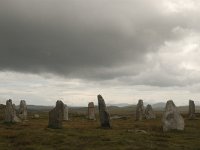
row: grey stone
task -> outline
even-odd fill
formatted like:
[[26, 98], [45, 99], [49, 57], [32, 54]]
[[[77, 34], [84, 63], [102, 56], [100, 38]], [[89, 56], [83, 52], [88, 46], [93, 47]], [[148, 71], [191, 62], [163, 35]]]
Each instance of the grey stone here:
[[148, 119], [155, 119], [156, 117], [154, 112], [152, 106], [148, 104], [145, 110], [145, 118]]
[[189, 100], [189, 119], [195, 119], [196, 118], [195, 113], [195, 104], [193, 100]]
[[19, 113], [19, 118], [23, 120], [26, 120], [27, 118], [27, 108], [26, 101], [25, 100], [21, 100], [20, 102]]
[[10, 99], [6, 101], [5, 116], [5, 122], [11, 123], [20, 122], [22, 121], [17, 117], [16, 112], [15, 106], [16, 105], [12, 104], [12, 100]]
[[88, 119], [93, 120], [97, 119], [95, 117], [95, 107], [93, 102], [89, 102], [88, 105]]
[[138, 100], [138, 103], [136, 107], [136, 121], [140, 121], [143, 120], [144, 116], [144, 109], [143, 100], [139, 99], [141, 100]]
[[63, 120], [68, 121], [69, 120], [68, 113], [68, 106], [66, 105], [64, 105], [64, 111], [63, 115], [64, 113]]
[[40, 115], [38, 114], [34, 114], [33, 117], [35, 119], [39, 119], [40, 117]]
[[64, 113], [64, 103], [62, 101], [58, 100], [56, 103], [56, 104], [55, 108], [50, 111], [49, 112], [49, 123], [48, 127], [51, 128], [62, 128], [62, 124]]
[[100, 95], [97, 96], [98, 100], [98, 104], [99, 112], [100, 124], [101, 122], [101, 127], [110, 128], [111, 127], [110, 116], [107, 110], [105, 102], [102, 96]]
[[163, 130], [164, 132], [172, 130], [184, 130], [184, 120], [180, 113], [179, 112], [177, 108], [172, 100], [168, 100], [170, 101], [167, 101], [164, 114], [163, 115], [162, 121], [163, 125]]

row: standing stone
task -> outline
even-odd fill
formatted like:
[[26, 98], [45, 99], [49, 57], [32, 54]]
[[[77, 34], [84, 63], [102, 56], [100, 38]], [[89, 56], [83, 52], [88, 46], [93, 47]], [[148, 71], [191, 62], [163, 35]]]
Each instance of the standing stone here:
[[136, 107], [136, 121], [139, 121], [143, 120], [144, 116], [144, 109], [143, 100], [140, 99], [138, 102], [138, 103]]
[[20, 119], [25, 120], [27, 119], [27, 108], [26, 101], [25, 100], [21, 100], [20, 103], [19, 111], [19, 115]]
[[93, 120], [97, 119], [95, 117], [95, 109], [94, 104], [95, 103], [92, 102], [88, 103], [88, 119]]
[[189, 100], [189, 119], [195, 119], [196, 115], [195, 117], [195, 104], [193, 100]]
[[63, 119], [64, 121], [68, 121], [69, 120], [68, 115], [68, 106], [66, 105], [64, 105], [64, 111], [63, 115], [64, 113]]
[[156, 117], [151, 105], [148, 104], [145, 110], [145, 118], [148, 119], [155, 119]]
[[59, 99], [56, 103], [56, 104], [55, 108], [50, 111], [49, 114], [49, 123], [48, 127], [51, 128], [62, 128], [62, 124], [64, 113], [64, 103], [61, 101]]
[[164, 114], [163, 115], [162, 121], [163, 125], [163, 130], [164, 132], [172, 130], [184, 130], [184, 120], [182, 116], [180, 114], [177, 108], [173, 102], [174, 101], [171, 100], [167, 101]]
[[12, 104], [12, 100], [10, 99], [6, 101], [5, 116], [5, 122], [11, 123], [20, 122], [20, 120], [17, 116], [16, 113], [15, 106], [16, 105]]
[[110, 116], [108, 112], [107, 111], [106, 105], [104, 100], [102, 96], [100, 95], [97, 96], [98, 100], [98, 105], [99, 111], [99, 115], [101, 126], [101, 127], [110, 128], [111, 126], [110, 120]]

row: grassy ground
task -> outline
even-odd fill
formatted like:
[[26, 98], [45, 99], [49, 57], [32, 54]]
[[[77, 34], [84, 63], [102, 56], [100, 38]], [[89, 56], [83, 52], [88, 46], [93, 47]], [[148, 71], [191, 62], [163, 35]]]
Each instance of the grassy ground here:
[[[130, 150], [142, 150], [146, 149], [151, 150], [200, 150], [200, 120], [189, 120], [185, 119], [186, 126], [184, 131], [180, 132], [174, 131], [167, 133], [163, 133], [161, 126], [160, 117], [155, 120], [146, 120], [139, 122], [134, 121], [134, 117], [130, 114], [126, 114], [129, 118], [125, 120], [112, 120], [112, 129], [103, 129], [99, 128], [99, 121], [90, 121], [86, 119], [84, 115], [80, 114], [71, 114], [71, 120], [64, 122], [64, 129], [51, 129], [47, 128], [48, 120], [47, 113], [43, 112], [40, 119], [32, 119], [29, 116], [29, 121], [23, 123], [15, 124], [6, 124], [2, 121], [0, 124], [0, 149], [3, 150], [71, 150]], [[145, 130], [147, 133], [135, 132], [138, 130]]]

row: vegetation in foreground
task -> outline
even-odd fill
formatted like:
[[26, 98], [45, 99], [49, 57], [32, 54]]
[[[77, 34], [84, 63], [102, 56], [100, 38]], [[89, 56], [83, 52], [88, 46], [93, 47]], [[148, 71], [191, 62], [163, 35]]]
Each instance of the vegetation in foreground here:
[[127, 119], [120, 119], [112, 120], [112, 129], [101, 129], [99, 126], [99, 121], [93, 121], [87, 120], [85, 114], [72, 112], [70, 115], [70, 121], [63, 122], [64, 128], [62, 129], [53, 129], [47, 128], [48, 122], [48, 112], [38, 112], [42, 118], [38, 119], [31, 119], [31, 115], [36, 112], [29, 113], [29, 120], [25, 122], [17, 124], [6, 124], [2, 121], [0, 124], [0, 149], [3, 150], [72, 150], [118, 150], [145, 150], [143, 149], [154, 150], [200, 150], [200, 118], [195, 120], [188, 120], [185, 115], [185, 131], [173, 131], [166, 133], [162, 133], [161, 120], [161, 113], [157, 111], [158, 118], [154, 120], [146, 120], [139, 122], [134, 121], [134, 117], [133, 112], [126, 111], [122, 112], [113, 111], [110, 115], [118, 115], [122, 114], [127, 116]]

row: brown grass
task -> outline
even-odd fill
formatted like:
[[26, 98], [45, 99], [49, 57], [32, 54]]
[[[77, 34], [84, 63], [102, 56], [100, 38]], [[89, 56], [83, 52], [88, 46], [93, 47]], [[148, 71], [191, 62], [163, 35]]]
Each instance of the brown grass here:
[[[39, 112], [42, 118], [38, 119], [32, 119], [29, 116], [29, 121], [23, 123], [15, 124], [4, 124], [2, 120], [0, 127], [0, 149], [3, 150], [72, 150], [117, 150], [142, 150], [146, 149], [151, 150], [196, 150], [200, 149], [200, 120], [189, 120], [185, 119], [186, 126], [184, 131], [174, 131], [167, 133], [162, 132], [160, 117], [154, 120], [145, 120], [140, 122], [136, 122], [133, 115], [128, 112], [127, 115], [124, 111], [122, 114], [129, 118], [126, 120], [116, 119], [118, 120], [112, 120], [112, 129], [101, 129], [99, 126], [98, 117], [96, 121], [87, 120], [83, 114], [70, 114], [70, 121], [64, 121], [64, 129], [53, 129], [47, 128], [48, 122], [47, 112]], [[148, 133], [135, 132], [135, 130], [144, 130]], [[121, 114], [120, 112], [115, 112], [115, 114]], [[159, 116], [162, 115], [158, 112]]]

